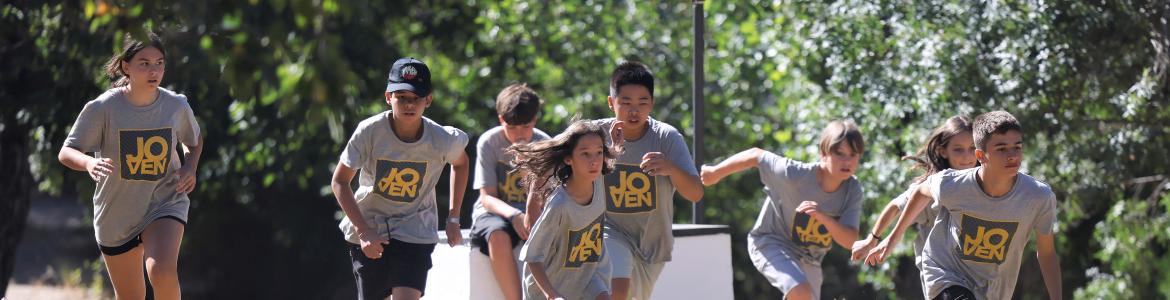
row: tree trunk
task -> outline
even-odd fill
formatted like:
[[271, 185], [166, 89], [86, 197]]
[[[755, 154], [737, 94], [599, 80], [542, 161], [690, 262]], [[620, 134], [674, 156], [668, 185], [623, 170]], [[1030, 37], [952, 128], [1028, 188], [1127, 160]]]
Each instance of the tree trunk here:
[[[1170, 2], [1162, 1], [1151, 1], [1145, 3], [1143, 11], [1152, 32], [1150, 41], [1155, 51], [1151, 73], [1157, 81], [1157, 88], [1156, 92], [1163, 96], [1170, 96]], [[1154, 99], [1164, 99], [1166, 98], [1152, 97]]]
[[15, 117], [16, 110], [3, 110], [3, 115], [0, 115], [0, 297], [6, 294], [8, 285], [16, 263], [15, 254], [25, 228], [29, 209], [30, 196], [33, 186], [33, 182], [28, 163], [28, 128], [19, 124]]

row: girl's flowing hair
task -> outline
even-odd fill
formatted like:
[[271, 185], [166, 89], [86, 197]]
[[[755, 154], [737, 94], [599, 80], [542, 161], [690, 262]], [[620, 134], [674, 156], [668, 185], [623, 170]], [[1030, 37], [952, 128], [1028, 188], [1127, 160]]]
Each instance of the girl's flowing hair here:
[[537, 199], [546, 199], [556, 187], [568, 181], [572, 173], [571, 167], [564, 163], [565, 158], [570, 157], [578, 142], [583, 136], [594, 134], [602, 138], [604, 144], [603, 151], [604, 163], [602, 169], [602, 174], [607, 174], [612, 171], [615, 158], [621, 149], [613, 146], [606, 131], [599, 125], [594, 122], [579, 119], [575, 116], [565, 131], [550, 139], [532, 143], [511, 145], [506, 151], [514, 157], [512, 163], [516, 168], [516, 172], [523, 172], [522, 187], [535, 187], [530, 190]]
[[908, 156], [904, 156], [902, 160], [910, 160], [915, 162], [915, 168], [923, 169], [924, 173], [914, 179], [915, 184], [921, 182], [931, 175], [946, 169], [952, 168], [948, 160], [938, 153], [945, 150], [952, 138], [964, 132], [972, 132], [972, 121], [965, 115], [957, 115], [950, 118], [942, 125], [933, 130], [925, 145], [918, 150], [914, 155]]

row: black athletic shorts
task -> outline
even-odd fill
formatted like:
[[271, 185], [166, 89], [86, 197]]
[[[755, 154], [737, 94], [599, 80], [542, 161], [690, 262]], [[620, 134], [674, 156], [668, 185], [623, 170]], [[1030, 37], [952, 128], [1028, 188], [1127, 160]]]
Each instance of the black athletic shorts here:
[[489, 213], [484, 213], [475, 219], [470, 231], [471, 243], [472, 247], [478, 247], [480, 252], [485, 255], [489, 255], [488, 239], [491, 233], [497, 231], [501, 230], [505, 232], [510, 236], [511, 242], [511, 247], [514, 248], [520, 244], [521, 239], [511, 222], [502, 217]]
[[964, 287], [956, 285], [954, 285], [945, 289], [938, 295], [933, 300], [975, 300], [976, 298], [972, 291]]
[[424, 294], [429, 269], [433, 266], [431, 256], [436, 244], [417, 244], [404, 242], [396, 239], [391, 239], [388, 245], [384, 245], [383, 257], [376, 259], [371, 259], [365, 256], [359, 245], [349, 244], [349, 252], [353, 266], [353, 271], [357, 285], [359, 299], [383, 299], [391, 295], [393, 287], [407, 287], [416, 289]]

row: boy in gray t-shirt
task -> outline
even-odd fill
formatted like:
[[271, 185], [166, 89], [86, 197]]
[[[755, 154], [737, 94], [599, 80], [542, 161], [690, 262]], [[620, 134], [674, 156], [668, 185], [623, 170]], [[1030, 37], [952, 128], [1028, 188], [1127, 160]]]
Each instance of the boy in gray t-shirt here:
[[613, 267], [614, 298], [626, 298], [649, 299], [656, 281], [666, 262], [670, 260], [673, 247], [673, 198], [676, 187], [686, 200], [701, 201], [703, 191], [691, 154], [680, 133], [672, 126], [649, 117], [654, 102], [653, 91], [653, 76], [645, 65], [635, 62], [625, 62], [613, 71], [610, 82], [610, 94], [606, 101], [616, 117], [597, 121], [607, 132], [620, 121], [624, 142], [624, 152], [618, 156], [615, 171], [604, 176], [606, 188], [606, 245]]
[[522, 299], [519, 271], [512, 250], [522, 244], [520, 240], [527, 240], [530, 228], [525, 227], [524, 223], [527, 194], [521, 185], [522, 174], [515, 172], [511, 162], [513, 157], [505, 151], [511, 145], [548, 140], [547, 134], [535, 128], [542, 106], [540, 96], [524, 84], [513, 84], [502, 90], [496, 98], [496, 112], [501, 125], [491, 129], [481, 135], [476, 147], [477, 155], [473, 187], [481, 192], [472, 214], [471, 245], [490, 258], [493, 273], [506, 299]]
[[704, 185], [713, 185], [728, 175], [757, 166], [767, 196], [755, 225], [748, 236], [748, 250], [753, 263], [762, 274], [789, 299], [820, 299], [820, 287], [823, 279], [820, 263], [834, 242], [848, 249], [857, 238], [861, 212], [862, 190], [859, 182], [853, 175], [859, 165], [860, 156], [864, 151], [864, 141], [855, 125], [848, 121], [834, 121], [827, 126], [822, 134], [820, 146], [821, 163], [805, 163], [791, 160], [757, 148], [750, 149], [739, 153], [714, 166], [703, 166], [701, 177]]
[[890, 236], [871, 251], [867, 261], [871, 264], [881, 263], [891, 253], [912, 218], [933, 200], [940, 209], [922, 254], [922, 279], [926, 295], [935, 299], [956, 299], [964, 297], [979, 299], [1008, 299], [1012, 298], [1029, 233], [1035, 232], [1037, 256], [1050, 299], [1061, 299], [1060, 267], [1054, 244], [1057, 203], [1054, 194], [1049, 186], [1019, 171], [1023, 156], [1022, 128], [1012, 115], [997, 110], [977, 117], [974, 126], [974, 138], [981, 167], [959, 171], [949, 170], [931, 176], [913, 195]]
[[[341, 155], [331, 185], [338, 202], [347, 217], [338, 224], [348, 242], [360, 299], [382, 299], [393, 294], [395, 299], [418, 299], [425, 290], [427, 273], [431, 266], [431, 253], [439, 239], [435, 227], [438, 222], [434, 189], [446, 164], [452, 165], [450, 208], [446, 228], [449, 245], [454, 246], [461, 242], [458, 216], [470, 166], [464, 149], [469, 139], [464, 132], [454, 127], [442, 126], [423, 116], [423, 112], [432, 101], [429, 69], [421, 62], [411, 57], [397, 60], [391, 69], [385, 97], [392, 110], [375, 115], [361, 122]], [[359, 170], [359, 187], [356, 193], [350, 190], [350, 183]]]

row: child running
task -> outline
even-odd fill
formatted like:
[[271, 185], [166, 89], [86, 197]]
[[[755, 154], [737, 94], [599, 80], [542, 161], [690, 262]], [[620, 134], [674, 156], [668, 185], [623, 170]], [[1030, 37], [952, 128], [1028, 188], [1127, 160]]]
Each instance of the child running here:
[[515, 156], [514, 165], [525, 173], [524, 183], [531, 187], [532, 197], [545, 199], [545, 207], [535, 223], [528, 241], [521, 250], [521, 258], [524, 262], [524, 299], [610, 299], [608, 268], [609, 264], [603, 242], [603, 227], [605, 207], [603, 186], [598, 177], [612, 170], [613, 159], [617, 152], [606, 141], [606, 132], [594, 123], [576, 120], [565, 131], [550, 140], [511, 146], [508, 151]]
[[[153, 299], [180, 299], [181, 294], [177, 268], [179, 250], [188, 217], [190, 202], [188, 194], [195, 190], [197, 169], [202, 150], [201, 131], [186, 96], [160, 87], [165, 71], [165, 51], [161, 38], [150, 32], [145, 39], [139, 39], [129, 34], [125, 35], [122, 52], [112, 57], [106, 66], [106, 73], [115, 81], [110, 89], [84, 106], [59, 153], [59, 161], [70, 169], [86, 172], [98, 184], [94, 196], [94, 226], [96, 238], [117, 297], [121, 299], [143, 299], [148, 297], [143, 268], [153, 286]], [[185, 163], [180, 165], [179, 148], [184, 149]]]
[[1019, 171], [1023, 158], [1023, 128], [1013, 115], [1003, 111], [994, 111], [976, 117], [973, 127], [973, 137], [976, 147], [975, 155], [982, 166], [964, 170], [946, 170], [930, 176], [913, 194], [888, 238], [872, 249], [866, 259], [871, 265], [883, 262], [891, 254], [911, 221], [932, 201], [939, 209], [920, 258], [924, 293], [930, 299], [1012, 299], [1023, 253], [1031, 233], [1035, 232], [1037, 259], [1050, 299], [1061, 299], [1061, 271], [1054, 244], [1057, 205], [1054, 193], [1048, 185]]
[[[331, 183], [337, 201], [346, 216], [339, 225], [348, 243], [359, 299], [383, 299], [393, 295], [394, 299], [418, 299], [424, 294], [428, 271], [432, 266], [431, 254], [439, 239], [435, 227], [438, 223], [435, 190], [444, 166], [451, 164], [450, 208], [445, 228], [450, 246], [458, 245], [462, 238], [459, 228], [459, 215], [470, 166], [464, 147], [468, 142], [468, 136], [457, 128], [441, 125], [422, 115], [432, 102], [430, 71], [424, 63], [411, 57], [396, 60], [390, 71], [384, 99], [392, 110], [372, 116], [360, 123], [342, 153]], [[349, 185], [360, 169], [359, 187], [355, 194]]]
[[666, 262], [670, 261], [673, 248], [673, 199], [676, 189], [688, 201], [702, 200], [703, 190], [692, 156], [677, 128], [649, 117], [654, 104], [654, 76], [646, 65], [636, 62], [624, 62], [614, 69], [610, 81], [610, 94], [607, 98], [607, 104], [614, 113], [614, 118], [599, 120], [599, 124], [607, 131], [617, 128], [621, 135], [614, 143], [622, 144], [624, 152], [618, 155], [614, 173], [604, 175], [606, 207], [605, 242], [613, 267], [613, 294], [615, 299], [650, 299], [655, 284]]
[[[854, 243], [852, 249], [852, 260], [864, 260], [871, 249], [879, 243], [886, 228], [893, 223], [905, 208], [908, 199], [927, 177], [943, 170], [952, 169], [962, 170], [978, 166], [974, 154], [975, 149], [970, 120], [965, 115], [950, 117], [944, 124], [934, 129], [927, 142], [915, 155], [903, 157], [903, 159], [915, 161], [915, 167], [924, 170], [923, 174], [913, 179], [912, 183], [907, 190], [888, 203], [879, 216], [870, 234], [864, 239]], [[935, 218], [938, 214], [936, 208], [928, 207], [913, 221], [918, 232], [914, 244], [915, 265], [921, 270], [920, 255]]]
[[772, 285], [780, 289], [786, 299], [819, 299], [823, 277], [820, 263], [834, 242], [843, 247], [850, 247], [857, 238], [861, 212], [862, 190], [859, 182], [854, 176], [865, 145], [861, 133], [853, 122], [837, 120], [830, 123], [822, 132], [819, 145], [820, 163], [807, 163], [791, 160], [758, 148], [753, 148], [734, 155], [715, 166], [703, 166], [701, 176], [704, 185], [712, 185], [731, 174], [757, 166], [767, 196], [755, 225], [748, 235], [748, 251], [754, 265]]

